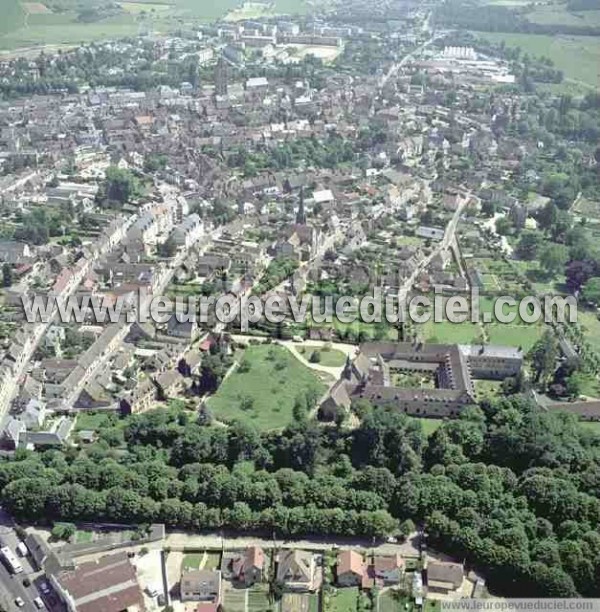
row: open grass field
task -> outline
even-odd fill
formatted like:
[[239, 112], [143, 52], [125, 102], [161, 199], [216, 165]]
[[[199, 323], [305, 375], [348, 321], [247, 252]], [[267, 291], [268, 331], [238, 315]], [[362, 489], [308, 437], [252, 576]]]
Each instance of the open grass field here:
[[[520, 47], [522, 51], [536, 57], [548, 57], [553, 61], [556, 67], [564, 72], [565, 78], [584, 84], [589, 87], [600, 88], [600, 71], [598, 67], [600, 63], [600, 38], [587, 36], [542, 35], [518, 33], [476, 32], [477, 35], [498, 44], [503, 40], [507, 46]], [[565, 82], [563, 89], [568, 91], [569, 83]]]
[[0, 19], [0, 36], [13, 31], [21, 26], [24, 22], [25, 12], [19, 0], [2, 0], [2, 19]]
[[526, 353], [542, 335], [544, 330], [543, 326], [539, 324], [523, 325], [511, 325], [498, 323], [486, 326], [486, 330], [489, 338], [489, 344], [496, 345], [502, 345], [516, 347], [520, 347]]
[[[0, 51], [9, 51], [40, 46], [66, 46], [106, 39], [113, 39], [136, 35], [140, 28], [140, 18], [144, 12], [144, 26], [161, 34], [179, 28], [182, 24], [191, 25], [221, 19], [240, 6], [240, 0], [170, 0], [163, 2], [152, 0], [146, 2], [139, 0], [132, 2], [123, 1], [118, 3], [122, 11], [119, 15], [89, 23], [78, 21], [78, 11], [54, 13], [45, 4], [37, 2], [22, 3], [18, 0], [2, 0], [2, 18], [0, 22]], [[310, 10], [310, 5], [304, 0], [275, 0], [273, 8], [266, 13], [254, 14], [258, 10], [250, 5], [240, 13], [240, 20], [264, 15], [275, 15], [305, 13]], [[101, 0], [92, 0], [91, 6], [101, 6]]]
[[318, 398], [325, 392], [325, 386], [312, 371], [297, 359], [285, 348], [271, 345], [249, 346], [244, 352], [240, 366], [222, 383], [218, 391], [207, 403], [216, 419], [230, 420], [237, 419], [251, 421], [258, 429], [269, 430], [282, 428], [293, 420], [292, 413], [296, 398], [303, 398], [308, 393], [314, 393]]
[[425, 341], [435, 343], [449, 343], [470, 344], [475, 343], [481, 334], [481, 327], [477, 324], [469, 322], [459, 323], [452, 323], [448, 321], [438, 322], [429, 321], [422, 326], [422, 335]]
[[328, 367], [340, 367], [344, 365], [346, 360], [345, 354], [336, 349], [320, 348], [309, 346], [297, 345], [298, 352], [305, 358], [310, 361], [311, 356], [315, 353], [319, 354], [320, 360], [317, 364]]
[[160, 13], [166, 11], [171, 10], [172, 6], [168, 3], [136, 2], [121, 2], [119, 6], [127, 12], [136, 15], [142, 13], [150, 13], [155, 12]]
[[96, 40], [119, 38], [138, 34], [139, 29], [138, 24], [132, 16], [127, 14], [106, 20], [92, 23], [80, 23], [76, 21], [76, 16], [71, 14], [38, 13], [29, 15], [27, 27], [14, 28], [0, 36], [0, 50], [11, 50], [36, 46], [54, 45], [65, 46], [86, 43]]
[[545, 25], [554, 25], [554, 24], [578, 27], [592, 27], [600, 25], [600, 11], [589, 11], [577, 12], [569, 11], [566, 4], [550, 4], [536, 6], [532, 11], [526, 14], [527, 19], [532, 22]]
[[262, 17], [271, 17], [276, 15], [289, 14], [306, 14], [310, 9], [310, 4], [305, 0], [275, 0], [272, 8], [268, 2], [258, 3], [251, 2], [242, 4], [236, 3], [236, 7], [232, 10], [228, 12], [225, 18], [228, 21], [237, 21], [249, 19], [254, 19]]

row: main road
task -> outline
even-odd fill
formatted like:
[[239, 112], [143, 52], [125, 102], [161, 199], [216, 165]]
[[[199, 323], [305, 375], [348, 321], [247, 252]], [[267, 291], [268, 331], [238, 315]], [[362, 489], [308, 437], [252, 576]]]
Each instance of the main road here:
[[421, 52], [442, 35], [438, 34], [432, 36], [425, 42], [402, 58], [400, 61], [392, 65], [387, 72], [382, 78], [379, 83], [379, 87], [383, 88], [391, 77], [397, 74], [398, 70], [402, 67], [416, 55]]
[[455, 237], [456, 230], [461, 214], [469, 200], [469, 197], [463, 199], [446, 227], [444, 237], [428, 256], [423, 259], [417, 266], [409, 278], [407, 278], [399, 289], [398, 294], [398, 300], [400, 304], [406, 301], [407, 296], [411, 288], [420, 274], [427, 269], [434, 257], [441, 252], [449, 248]]

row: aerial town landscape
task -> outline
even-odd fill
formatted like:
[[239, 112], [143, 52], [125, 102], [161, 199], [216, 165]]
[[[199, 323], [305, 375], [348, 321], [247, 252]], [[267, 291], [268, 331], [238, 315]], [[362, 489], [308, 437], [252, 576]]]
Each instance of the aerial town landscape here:
[[[423, 0], [276, 0], [272, 2], [204, 1], [0, 0], [5, 17], [0, 38], [0, 611], [112, 612], [166, 610], [196, 612], [436, 612], [458, 600], [600, 597], [600, 6], [597, 0]], [[175, 317], [175, 304], [201, 299], [279, 303], [278, 317], [208, 316]], [[355, 309], [365, 296], [397, 306], [411, 302], [410, 317], [346, 319], [336, 305], [345, 300]], [[425, 317], [427, 301], [447, 311], [464, 299], [470, 312], [461, 319]], [[163, 318], [142, 316], [148, 303], [166, 302]], [[30, 315], [39, 298], [48, 306], [44, 318]], [[300, 317], [295, 308], [304, 297], [312, 300]], [[65, 303], [76, 305], [77, 315], [65, 316]]]

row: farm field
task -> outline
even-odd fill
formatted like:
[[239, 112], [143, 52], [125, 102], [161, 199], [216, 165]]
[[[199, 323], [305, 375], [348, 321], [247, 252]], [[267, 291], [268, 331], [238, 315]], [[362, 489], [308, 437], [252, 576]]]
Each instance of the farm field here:
[[106, 20], [92, 23], [77, 23], [75, 14], [66, 14], [58, 15], [51, 13], [36, 13], [28, 16], [28, 26], [12, 30], [0, 37], [0, 50], [11, 50], [19, 48], [46, 45], [73, 45], [95, 40], [119, 38], [138, 34], [139, 27], [132, 16], [127, 14]]
[[2, 5], [2, 18], [0, 21], [0, 35], [2, 35], [12, 31], [20, 27], [24, 23], [25, 12], [22, 5], [20, 4], [19, 0], [3, 0]]
[[[598, 68], [600, 61], [600, 39], [596, 37], [584, 36], [567, 36], [561, 35], [555, 36], [519, 33], [475, 32], [480, 37], [499, 44], [503, 39], [506, 45], [521, 48], [523, 52], [539, 57], [548, 57], [553, 61], [556, 67], [564, 72], [565, 78], [596, 88], [600, 87], [600, 72]], [[569, 89], [569, 82], [562, 84], [565, 91]]]
[[[221, 19], [240, 6], [240, 0], [172, 0], [164, 2], [153, 0], [146, 2], [138, 0], [133, 2], [121, 1], [117, 5], [122, 11], [117, 15], [91, 22], [80, 21], [78, 11], [54, 13], [42, 2], [23, 3], [18, 0], [2, 0], [3, 18], [0, 22], [0, 51], [7, 51], [38, 46], [65, 46], [105, 39], [111, 39], [137, 35], [142, 24], [147, 29], [164, 33], [182, 26], [182, 22], [189, 25]], [[274, 8], [265, 12], [251, 6], [241, 11], [238, 18], [245, 19], [259, 16], [298, 13], [306, 13], [311, 7], [303, 0], [274, 0]], [[98, 0], [90, 2], [92, 8], [103, 4]]]
[[170, 10], [172, 8], [171, 4], [167, 3], [141, 2], [121, 2], [119, 5], [122, 9], [129, 13], [134, 14], [158, 12], [159, 13]]
[[566, 4], [550, 4], [536, 6], [532, 11], [526, 14], [527, 19], [532, 22], [545, 25], [551, 25], [556, 24], [579, 27], [592, 27], [600, 25], [600, 11], [589, 11], [577, 12], [569, 11]]
[[280, 429], [293, 421], [292, 412], [296, 398], [303, 398], [312, 393], [317, 400], [325, 391], [325, 386], [311, 370], [300, 362], [285, 348], [270, 345], [250, 346], [244, 352], [241, 363], [221, 385], [216, 394], [208, 400], [208, 406], [216, 418], [227, 421], [235, 419], [250, 421], [260, 430]]

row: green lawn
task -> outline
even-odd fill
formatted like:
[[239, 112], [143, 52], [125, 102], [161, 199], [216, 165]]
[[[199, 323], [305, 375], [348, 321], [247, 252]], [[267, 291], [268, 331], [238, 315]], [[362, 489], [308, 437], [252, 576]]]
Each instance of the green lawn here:
[[[319, 398], [325, 392], [325, 386], [312, 371], [292, 355], [288, 349], [274, 345], [249, 346], [244, 352], [241, 364], [222, 384], [215, 395], [209, 399], [208, 406], [216, 418], [228, 421], [235, 419], [248, 420], [261, 430], [270, 430], [282, 428], [293, 421], [292, 410], [297, 398], [305, 398], [308, 392]], [[247, 365], [247, 371], [240, 371]]]
[[20, 27], [24, 21], [25, 13], [19, 0], [2, 0], [2, 18], [0, 21], [0, 34], [8, 33]]
[[124, 427], [126, 423], [126, 419], [119, 419], [116, 414], [108, 412], [78, 412], [75, 427], [75, 431], [88, 430], [98, 431], [98, 429], [112, 427]]
[[[378, 607], [379, 612], [412, 612], [416, 609], [414, 605], [414, 601], [412, 599], [405, 597], [398, 597], [397, 594], [389, 590], [381, 594], [379, 598]], [[406, 604], [409, 607], [405, 607]]]
[[[521, 48], [523, 52], [538, 57], [548, 57], [553, 61], [556, 67], [564, 72], [565, 78], [597, 88], [600, 87], [600, 72], [597, 68], [600, 64], [600, 38], [588, 36], [543, 35], [519, 33], [477, 32], [477, 35], [498, 44], [503, 40], [506, 45]], [[569, 89], [569, 83], [564, 83], [564, 90]]]
[[422, 429], [426, 436], [432, 435], [442, 424], [444, 422], [443, 419], [428, 418], [424, 418], [410, 417], [415, 420], [420, 422]]
[[600, 435], [600, 422], [594, 422], [582, 421], [580, 424], [582, 428], [596, 434]]
[[600, 353], [600, 321], [595, 313], [591, 311], [585, 311], [580, 308], [578, 311], [578, 322], [583, 330], [585, 338], [596, 351]]
[[446, 321], [436, 323], [430, 320], [422, 326], [422, 331], [424, 335], [424, 339], [428, 342], [445, 344], [448, 343], [470, 344], [475, 343], [482, 333], [479, 324], [469, 322], [459, 323], [453, 323]]
[[474, 383], [477, 402], [486, 399], [493, 399], [502, 395], [501, 390], [502, 384], [500, 381], [488, 380], [475, 380]]
[[203, 569], [207, 569], [212, 570], [220, 568], [221, 560], [221, 554], [217, 552], [207, 552], [204, 564]]
[[196, 570], [199, 569], [204, 557], [204, 553], [189, 553], [184, 555], [182, 562], [182, 571]]
[[330, 612], [352, 612], [357, 610], [357, 606], [359, 594], [359, 590], [358, 587], [351, 587], [347, 588], [341, 588], [337, 589], [336, 595], [331, 598], [331, 604], [329, 608]]
[[486, 326], [486, 330], [489, 338], [489, 344], [496, 345], [502, 345], [516, 347], [521, 347], [526, 353], [543, 334], [544, 326], [539, 324], [521, 325], [498, 324], [491, 324]]
[[182, 563], [182, 570], [188, 571], [186, 570], [206, 569], [211, 570], [220, 568], [221, 557], [220, 553], [212, 551], [206, 551], [206, 553], [191, 553], [185, 554]]
[[309, 346], [297, 345], [297, 349], [309, 362], [313, 353], [317, 353], [320, 357], [319, 365], [330, 367], [340, 367], [344, 365], [346, 360], [346, 357], [344, 353], [336, 349], [321, 348]]
[[74, 537], [75, 543], [91, 543], [94, 537], [94, 533], [90, 531], [77, 530]]

